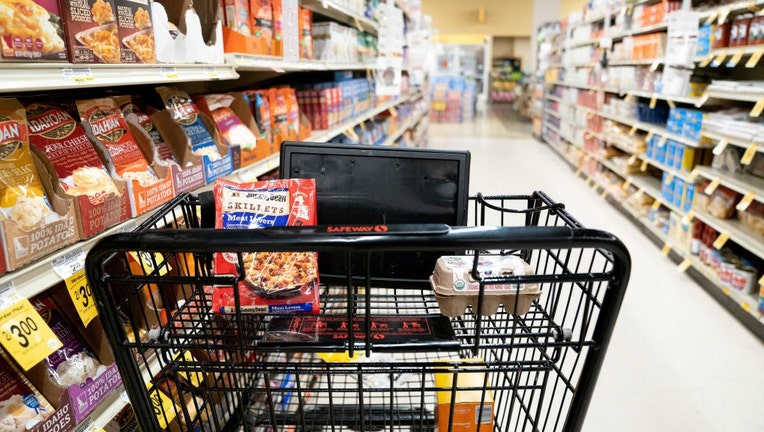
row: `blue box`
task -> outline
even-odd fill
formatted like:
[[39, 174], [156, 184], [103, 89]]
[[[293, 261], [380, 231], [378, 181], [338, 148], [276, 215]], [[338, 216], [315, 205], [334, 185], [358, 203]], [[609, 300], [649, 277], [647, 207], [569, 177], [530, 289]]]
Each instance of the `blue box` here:
[[700, 27], [698, 33], [697, 45], [696, 50], [696, 56], [705, 56], [709, 54], [711, 49], [712, 43], [711, 38], [712, 40], [713, 28], [709, 23]]
[[654, 153], [656, 140], [655, 136], [653, 136], [647, 141], [646, 146], [646, 157], [651, 159], [654, 157]]
[[683, 206], [683, 210], [685, 213], [690, 211], [692, 209], [696, 185], [693, 183], [687, 183], [685, 187], [684, 196]]
[[664, 163], [669, 166], [673, 164], [675, 153], [676, 141], [669, 139], [667, 139], [665, 144], [666, 152], [665, 158], [665, 162]]
[[666, 157], [666, 149], [667, 145], [665, 143], [661, 146], [658, 145], [661, 137], [655, 134], [654, 138], [656, 139], [655, 143], [654, 154], [654, 158], [657, 162], [661, 163], [665, 163]]
[[676, 141], [675, 145], [673, 163], [668, 165], [678, 170], [682, 170], [683, 161], [684, 157], [685, 149], [685, 145]]
[[670, 175], [666, 172], [664, 172], [662, 178], [662, 182], [661, 195], [664, 201], [669, 203], [673, 202], [674, 188], [674, 184], [677, 179], [675, 178], [670, 182], [667, 181], [668, 175]]
[[700, 140], [702, 126], [703, 116], [704, 115], [702, 111], [686, 109], [684, 112], [684, 120], [683, 124], [682, 135], [688, 138], [695, 140]]
[[684, 190], [685, 182], [681, 179], [675, 178], [673, 182], [674, 184], [673, 203], [676, 207], [681, 209], [683, 204]]

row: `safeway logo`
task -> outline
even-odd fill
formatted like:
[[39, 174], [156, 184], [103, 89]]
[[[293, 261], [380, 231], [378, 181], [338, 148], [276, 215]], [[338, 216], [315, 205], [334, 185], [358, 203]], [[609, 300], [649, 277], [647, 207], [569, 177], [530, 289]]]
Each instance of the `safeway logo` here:
[[375, 225], [373, 226], [331, 226], [327, 227], [327, 233], [353, 233], [388, 232], [389, 228], [385, 225]]

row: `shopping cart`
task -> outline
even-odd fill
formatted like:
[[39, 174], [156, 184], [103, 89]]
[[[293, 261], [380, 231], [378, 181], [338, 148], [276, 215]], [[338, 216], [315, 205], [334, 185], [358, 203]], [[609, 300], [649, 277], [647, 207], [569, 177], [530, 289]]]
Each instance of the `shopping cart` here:
[[[463, 413], [461, 402], [471, 398], [475, 415], [471, 431], [579, 430], [582, 426], [629, 279], [630, 257], [622, 243], [609, 233], [585, 228], [563, 208], [541, 192], [519, 196], [477, 196], [469, 199], [470, 226], [448, 227], [443, 225], [393, 226], [372, 234], [333, 233], [325, 227], [297, 227], [244, 231], [202, 229], [200, 199], [189, 194], [178, 197], [132, 233], [115, 234], [100, 241], [87, 256], [87, 272], [125, 387], [142, 430], [364, 431], [449, 430]], [[314, 251], [345, 257], [345, 283], [320, 286], [320, 315], [274, 315], [241, 313], [239, 301], [229, 313], [212, 312], [210, 286], [236, 287], [240, 276], [215, 276], [211, 268], [214, 253], [227, 252], [238, 256], [251, 251]], [[428, 279], [397, 281], [393, 285], [377, 279], [356, 262], [372, 262], [378, 254], [396, 252], [477, 256], [517, 255], [530, 264], [536, 274], [483, 277], [473, 274], [482, 286], [476, 303], [459, 316], [444, 318]], [[539, 284], [542, 293], [525, 314], [518, 313], [518, 301], [505, 304], [493, 315], [476, 314], [486, 300], [483, 288], [493, 284]], [[400, 329], [404, 326], [418, 330], [384, 333], [382, 324]], [[334, 326], [329, 338], [314, 329], [325, 325]], [[294, 332], [295, 322], [312, 331]]]

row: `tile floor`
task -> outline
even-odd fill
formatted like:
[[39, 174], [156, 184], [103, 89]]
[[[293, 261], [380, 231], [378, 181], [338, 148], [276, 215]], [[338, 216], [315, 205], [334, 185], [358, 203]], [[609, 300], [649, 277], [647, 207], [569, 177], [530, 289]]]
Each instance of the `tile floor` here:
[[566, 163], [550, 148], [531, 138], [529, 124], [516, 120], [505, 108], [485, 115], [468, 124], [432, 124], [430, 128], [430, 147], [470, 150], [472, 155], [471, 192], [498, 193], [526, 193], [535, 189], [545, 191], [554, 198], [565, 203], [569, 211], [585, 225], [610, 231], [620, 237], [630, 250], [633, 262], [632, 278], [607, 357], [584, 426], [584, 431], [694, 431], [764, 431], [764, 344], [750, 333], [689, 277], [678, 272], [673, 264], [634, 225], [575, 176]]

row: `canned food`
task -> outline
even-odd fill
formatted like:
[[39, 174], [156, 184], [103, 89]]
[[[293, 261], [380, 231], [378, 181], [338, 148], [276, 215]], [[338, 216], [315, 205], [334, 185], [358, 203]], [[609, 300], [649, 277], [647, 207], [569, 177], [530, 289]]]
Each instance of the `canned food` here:
[[724, 48], [729, 46], [730, 42], [730, 32], [731, 26], [729, 22], [725, 22], [724, 24], [718, 25], [715, 28], [713, 35], [713, 48]]
[[733, 273], [732, 282], [732, 288], [743, 293], [753, 293], [756, 287], [756, 270], [752, 267], [749, 266], [737, 265]]
[[739, 263], [739, 261], [731, 260], [723, 260], [720, 266], [719, 275], [720, 281], [726, 286], [731, 287], [732, 280], [735, 268]]

